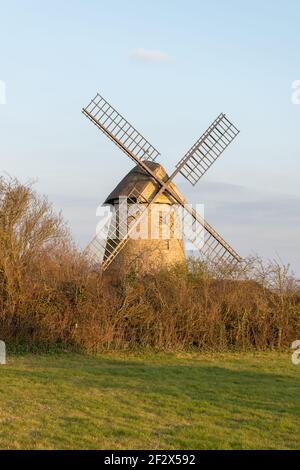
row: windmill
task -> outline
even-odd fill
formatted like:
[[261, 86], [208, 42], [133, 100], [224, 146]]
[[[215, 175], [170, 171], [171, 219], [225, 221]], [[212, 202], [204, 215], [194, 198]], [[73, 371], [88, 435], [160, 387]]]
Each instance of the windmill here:
[[[190, 205], [173, 182], [176, 175], [181, 174], [194, 186], [237, 136], [239, 131], [222, 112], [176, 165], [172, 175], [168, 176], [162, 166], [155, 161], [161, 155], [124, 117], [98, 93], [82, 111], [85, 116], [126, 154], [136, 165], [131, 171], [118, 185], [105, 202], [115, 207], [115, 213], [106, 238], [95, 236], [85, 250], [95, 263], [100, 263], [102, 271], [113, 268], [118, 271], [122, 262], [126, 270], [134, 258], [139, 259], [145, 268], [149, 260], [158, 260], [158, 265], [184, 260], [184, 250], [182, 238], [174, 236], [179, 219], [175, 214], [163, 221], [169, 230], [170, 235], [165, 239], [159, 236], [157, 243], [159, 250], [165, 255], [159, 258], [155, 248], [153, 256], [152, 249], [155, 245], [152, 240], [138, 242], [132, 235], [158, 206], [171, 209], [175, 206], [183, 209], [180, 228], [184, 220], [184, 235], [199, 251], [201, 257], [212, 263], [222, 264], [232, 268], [242, 260], [236, 252], [198, 212]], [[130, 216], [124, 219], [123, 215], [125, 206], [133, 209]]]

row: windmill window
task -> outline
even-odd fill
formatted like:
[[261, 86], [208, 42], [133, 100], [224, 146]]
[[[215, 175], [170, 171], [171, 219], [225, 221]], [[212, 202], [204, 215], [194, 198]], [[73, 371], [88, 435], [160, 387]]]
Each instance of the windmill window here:
[[170, 248], [170, 244], [169, 240], [164, 240], [163, 243], [163, 249], [165, 250], [169, 250]]
[[166, 225], [167, 223], [167, 214], [160, 214], [159, 221], [160, 225]]

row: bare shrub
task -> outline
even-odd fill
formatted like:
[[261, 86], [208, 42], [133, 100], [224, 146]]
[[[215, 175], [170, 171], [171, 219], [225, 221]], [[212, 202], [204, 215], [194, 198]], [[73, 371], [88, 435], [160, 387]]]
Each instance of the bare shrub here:
[[194, 348], [215, 350], [278, 349], [287, 348], [300, 335], [300, 293], [299, 284], [291, 274], [290, 269], [275, 262], [263, 264], [259, 258], [247, 259], [231, 276], [216, 267], [212, 270], [204, 263], [190, 259], [188, 263], [142, 275], [130, 272], [118, 283], [110, 283], [107, 276], [103, 277], [74, 246], [61, 216], [55, 214], [47, 200], [37, 196], [30, 184], [22, 185], [16, 179], [2, 179], [0, 181], [0, 337], [12, 345], [21, 345], [31, 350], [59, 346], [65, 348], [78, 348], [90, 352], [101, 350], [128, 348], [151, 348], [159, 350], [169, 350]]

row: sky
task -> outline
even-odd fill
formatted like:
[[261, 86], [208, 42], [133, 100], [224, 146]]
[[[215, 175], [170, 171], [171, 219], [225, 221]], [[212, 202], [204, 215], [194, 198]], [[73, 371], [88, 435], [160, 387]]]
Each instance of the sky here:
[[[116, 1], [88, 0], [40, 1], [34, 0], [0, 0], [0, 101], [0, 174], [15, 176], [23, 182], [34, 179], [37, 191], [48, 196], [56, 211], [62, 211], [79, 246], [83, 247], [95, 233], [97, 222], [96, 210], [111, 190], [132, 167], [132, 162], [82, 115], [81, 110], [98, 91], [113, 105], [161, 152], [160, 162], [169, 172], [221, 111], [225, 112], [241, 131], [239, 136], [195, 187], [179, 177], [175, 182], [193, 203], [205, 203], [205, 217], [243, 257], [255, 254], [289, 264], [300, 278], [300, 183], [300, 61], [300, 2], [296, 0], [226, 0], [186, 0]], [[5, 101], [2, 95], [5, 83]]]

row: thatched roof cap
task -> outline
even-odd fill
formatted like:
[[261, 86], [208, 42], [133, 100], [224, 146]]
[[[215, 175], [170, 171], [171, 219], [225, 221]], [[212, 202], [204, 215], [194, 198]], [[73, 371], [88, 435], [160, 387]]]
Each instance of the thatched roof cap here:
[[[159, 187], [156, 181], [150, 176], [138, 165], [137, 165], [126, 175], [106, 199], [105, 204], [114, 204], [119, 198], [128, 196], [135, 187], [137, 191], [141, 196], [141, 199], [148, 199]], [[168, 176], [162, 165], [154, 162], [149, 161], [145, 162], [152, 171], [161, 179], [167, 182]], [[175, 202], [167, 195], [163, 194], [156, 202], [161, 203], [173, 204]], [[183, 196], [173, 182], [170, 186], [178, 195], [183, 200]]]

